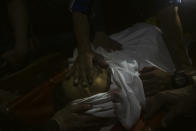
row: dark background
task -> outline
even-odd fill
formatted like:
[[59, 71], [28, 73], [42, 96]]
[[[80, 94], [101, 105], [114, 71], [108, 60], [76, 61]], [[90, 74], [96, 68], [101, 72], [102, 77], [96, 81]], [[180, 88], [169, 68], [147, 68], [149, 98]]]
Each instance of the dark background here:
[[[58, 0], [61, 2], [55, 2], [51, 0], [27, 0], [27, 6], [29, 15], [29, 19], [31, 28], [35, 35], [39, 39], [40, 43], [41, 49], [45, 50], [48, 49], [56, 49], [64, 47], [65, 48], [73, 47], [73, 41], [72, 28], [72, 23], [71, 14], [68, 10], [68, 4], [61, 1], [64, 0]], [[112, 0], [107, 0], [104, 6], [106, 22], [106, 28], [112, 32], [118, 31], [132, 24], [134, 24], [134, 20], [138, 19], [136, 15], [135, 16], [131, 15], [135, 11], [130, 9], [129, 4], [127, 4], [127, 0], [122, 1]], [[180, 7], [179, 11], [183, 26], [185, 32], [190, 32], [195, 35], [196, 29], [196, 0], [184, 0]], [[5, 50], [9, 49], [10, 45], [14, 43], [13, 38], [9, 24], [7, 13], [7, 9], [5, 1], [0, 0], [0, 8], [0, 53], [4, 52]]]

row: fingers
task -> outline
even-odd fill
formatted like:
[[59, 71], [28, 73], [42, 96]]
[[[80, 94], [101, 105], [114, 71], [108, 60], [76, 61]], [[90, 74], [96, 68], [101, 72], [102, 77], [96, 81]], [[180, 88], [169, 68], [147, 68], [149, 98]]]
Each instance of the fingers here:
[[68, 71], [66, 75], [66, 79], [70, 79], [73, 75], [73, 82], [76, 87], [79, 83], [80, 79], [78, 66], [76, 65], [75, 65], [71, 67]]
[[90, 86], [93, 82], [94, 78], [94, 66], [93, 68], [91, 63], [91, 67], [90, 65], [89, 69], [86, 69], [87, 73], [87, 77], [88, 83]]
[[96, 67], [98, 71], [96, 71], [100, 73], [102, 72], [102, 68], [108, 68], [108, 65], [104, 60], [103, 56], [96, 54], [93, 53], [93, 54], [82, 56], [77, 58], [76, 62], [75, 62], [73, 67], [68, 71], [67, 76], [66, 78], [70, 78], [72, 76], [74, 77], [73, 81], [76, 86], [79, 84], [84, 87], [85, 87], [92, 84], [93, 82], [95, 70]]
[[88, 77], [86, 73], [86, 70], [85, 69], [81, 71], [83, 72], [80, 73], [80, 83], [82, 87], [87, 87], [88, 86], [88, 82], [87, 77]]
[[90, 67], [88, 70], [89, 65], [88, 67], [86, 64], [77, 63], [77, 65], [75, 67], [74, 73], [74, 77], [73, 81], [75, 86], [82, 85], [80, 86], [84, 87], [88, 86], [90, 80], [88, 79], [92, 78], [91, 75], [91, 65]]
[[93, 107], [89, 104], [74, 104], [76, 105], [71, 105], [70, 109], [71, 108], [70, 110], [73, 112], [78, 113], [83, 113], [92, 108]]
[[74, 66], [70, 68], [67, 72], [66, 77], [65, 75], [66, 79], [68, 79], [74, 74], [75, 66]]

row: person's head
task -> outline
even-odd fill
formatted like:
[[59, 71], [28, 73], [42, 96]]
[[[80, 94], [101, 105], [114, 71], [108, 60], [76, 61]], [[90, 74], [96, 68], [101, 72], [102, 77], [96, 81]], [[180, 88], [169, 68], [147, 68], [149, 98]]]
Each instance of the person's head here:
[[101, 73], [97, 71], [96, 72], [94, 76], [94, 80], [92, 84], [93, 85], [91, 85], [84, 87], [80, 85], [75, 86], [73, 83], [73, 78], [70, 78], [70, 79], [63, 82], [63, 88], [65, 100], [66, 99], [70, 101], [77, 99], [88, 97], [98, 93], [102, 93], [107, 91], [109, 89], [110, 81], [110, 73], [109, 69], [103, 69]]

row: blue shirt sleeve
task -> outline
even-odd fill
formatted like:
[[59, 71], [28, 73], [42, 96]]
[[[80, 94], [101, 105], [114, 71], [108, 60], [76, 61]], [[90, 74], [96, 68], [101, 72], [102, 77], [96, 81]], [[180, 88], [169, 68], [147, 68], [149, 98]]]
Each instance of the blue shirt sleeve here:
[[83, 13], [88, 14], [90, 9], [89, 10], [89, 6], [90, 0], [71, 0], [70, 7], [69, 7], [71, 12], [79, 12]]

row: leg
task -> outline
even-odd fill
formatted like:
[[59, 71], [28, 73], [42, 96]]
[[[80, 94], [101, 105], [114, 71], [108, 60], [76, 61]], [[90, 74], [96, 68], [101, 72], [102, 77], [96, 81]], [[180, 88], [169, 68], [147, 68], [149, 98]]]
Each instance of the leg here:
[[25, 7], [25, 1], [23, 0], [10, 0], [8, 3], [8, 12], [10, 19], [11, 24], [13, 29], [14, 37], [15, 35], [16, 47], [19, 48], [23, 48], [27, 47], [28, 39], [28, 20], [27, 11]]
[[12, 27], [14, 35], [15, 41], [15, 47], [11, 50], [4, 54], [3, 57], [9, 61], [11, 63], [16, 63], [24, 60], [25, 55], [26, 55], [29, 50], [28, 49], [29, 45], [28, 30], [28, 20], [27, 11], [25, 5], [25, 1], [23, 0], [8, 0], [8, 13], [10, 21], [10, 23]]

